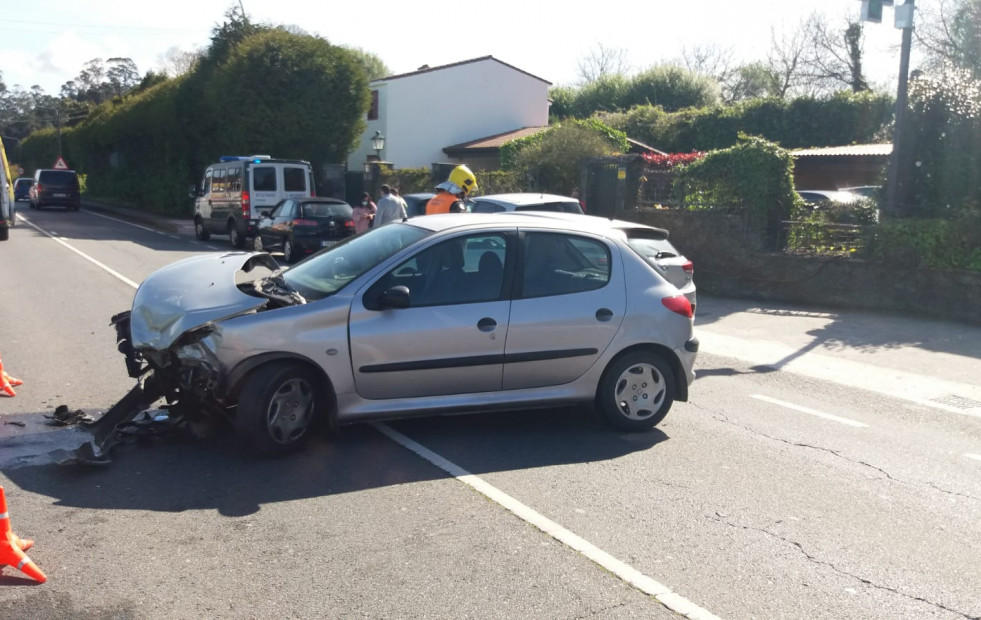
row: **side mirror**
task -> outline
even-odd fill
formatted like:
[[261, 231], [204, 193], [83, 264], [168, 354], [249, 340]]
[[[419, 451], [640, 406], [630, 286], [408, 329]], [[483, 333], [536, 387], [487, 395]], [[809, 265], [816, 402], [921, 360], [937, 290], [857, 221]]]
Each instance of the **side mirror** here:
[[260, 214], [260, 218], [271, 218], [271, 213], [268, 211], [261, 211]]
[[411, 301], [410, 292], [407, 286], [400, 285], [388, 289], [383, 292], [381, 296], [380, 302], [382, 309], [393, 308], [402, 309], [410, 307]]
[[198, 196], [198, 192], [196, 186], [192, 185], [193, 186], [189, 186], [188, 194], [190, 198], [195, 198]]

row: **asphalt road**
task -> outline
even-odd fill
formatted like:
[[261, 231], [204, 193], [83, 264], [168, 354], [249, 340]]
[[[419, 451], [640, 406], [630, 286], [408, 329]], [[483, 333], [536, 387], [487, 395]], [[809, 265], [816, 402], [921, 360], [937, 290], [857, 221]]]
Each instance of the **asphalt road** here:
[[671, 618], [678, 613], [707, 618], [978, 618], [981, 606], [981, 329], [961, 325], [701, 297], [696, 327], [703, 346], [689, 403], [678, 403], [655, 432], [636, 435], [612, 432], [586, 408], [448, 417], [346, 428], [334, 440], [318, 439], [300, 454], [273, 460], [255, 459], [225, 434], [208, 442], [166, 441], [120, 448], [112, 465], [100, 468], [61, 468], [44, 464], [47, 450], [79, 441], [78, 432], [45, 426], [45, 417], [60, 403], [98, 416], [131, 388], [109, 324], [110, 315], [128, 308], [137, 284], [156, 268], [194, 253], [231, 249], [221, 237], [205, 245], [184, 234], [154, 231], [89, 211], [22, 210], [10, 240], [1, 244], [0, 354], [8, 372], [24, 380], [15, 398], [0, 398], [0, 483], [5, 487], [14, 533], [37, 541], [29, 554], [50, 579], [39, 586], [7, 567], [0, 578], [0, 618], [491, 618]]

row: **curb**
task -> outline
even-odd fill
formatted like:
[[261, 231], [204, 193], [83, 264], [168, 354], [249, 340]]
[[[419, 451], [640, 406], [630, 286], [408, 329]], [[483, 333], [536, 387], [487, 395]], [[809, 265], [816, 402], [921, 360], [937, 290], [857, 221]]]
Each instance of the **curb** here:
[[193, 234], [194, 230], [193, 221], [167, 217], [150, 213], [136, 209], [111, 205], [89, 200], [82, 200], [82, 206], [93, 211], [110, 214], [130, 222], [142, 224], [167, 232], [181, 234]]

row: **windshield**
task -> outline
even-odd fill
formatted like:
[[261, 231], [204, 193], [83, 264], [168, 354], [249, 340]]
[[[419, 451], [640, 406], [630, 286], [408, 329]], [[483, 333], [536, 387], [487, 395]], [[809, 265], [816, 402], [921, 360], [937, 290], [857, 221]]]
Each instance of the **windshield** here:
[[326, 251], [316, 254], [287, 270], [281, 275], [287, 284], [310, 301], [320, 299], [336, 293], [348, 283], [406, 247], [430, 235], [431, 231], [404, 223], [391, 223], [366, 233], [354, 236]]

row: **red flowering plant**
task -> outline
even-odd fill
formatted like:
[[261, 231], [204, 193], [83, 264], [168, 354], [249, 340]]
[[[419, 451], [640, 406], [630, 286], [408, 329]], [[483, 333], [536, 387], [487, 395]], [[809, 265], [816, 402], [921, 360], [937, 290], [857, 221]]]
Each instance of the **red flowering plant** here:
[[668, 154], [652, 153], [644, 153], [643, 157], [649, 168], [668, 170], [681, 165], [689, 164], [702, 158], [707, 154], [703, 151], [693, 151], [689, 153], [672, 153]]

